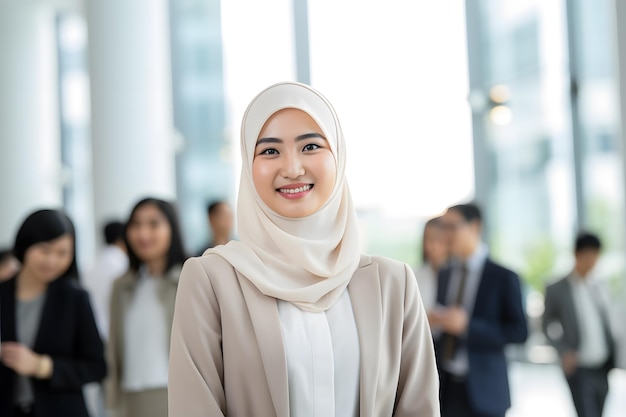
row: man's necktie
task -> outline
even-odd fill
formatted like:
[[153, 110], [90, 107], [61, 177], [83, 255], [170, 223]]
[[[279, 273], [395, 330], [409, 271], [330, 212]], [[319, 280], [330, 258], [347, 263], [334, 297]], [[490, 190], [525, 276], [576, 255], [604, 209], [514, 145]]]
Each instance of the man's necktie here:
[[[454, 306], [459, 307], [463, 307], [463, 301], [465, 293], [465, 288], [467, 279], [468, 271], [467, 266], [463, 263], [461, 270], [461, 276], [460, 278], [456, 296], [454, 299]], [[445, 361], [449, 361], [453, 359], [456, 353], [457, 346], [458, 342], [458, 337], [446, 333], [444, 341], [444, 348], [443, 352]]]

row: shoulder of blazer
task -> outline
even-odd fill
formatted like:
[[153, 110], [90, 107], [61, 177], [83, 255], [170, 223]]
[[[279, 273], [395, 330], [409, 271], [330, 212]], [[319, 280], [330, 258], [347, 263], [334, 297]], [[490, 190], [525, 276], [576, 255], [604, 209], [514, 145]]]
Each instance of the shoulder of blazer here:
[[81, 287], [75, 279], [64, 278], [64, 279], [57, 280], [49, 284], [46, 298], [50, 300], [51, 303], [64, 302], [71, 299], [74, 300], [82, 298], [89, 298], [87, 291]]
[[547, 292], [562, 293], [564, 288], [569, 287], [569, 274], [568, 276], [562, 277], [552, 281], [546, 286], [546, 294]]
[[166, 273], [164, 276], [165, 280], [175, 285], [177, 285], [179, 280], [181, 271], [182, 269], [182, 265], [173, 265]]
[[393, 259], [385, 257], [379, 256], [371, 256], [363, 255], [359, 265], [359, 269], [369, 266], [371, 264], [377, 264], [379, 271], [379, 275], [382, 277], [402, 277], [403, 280], [406, 275], [406, 263]]
[[206, 272], [209, 277], [210, 277], [218, 273], [222, 273], [226, 270], [227, 271], [232, 271], [233, 275], [235, 273], [235, 269], [226, 259], [219, 255], [215, 253], [212, 253], [198, 257], [193, 257], [189, 258], [186, 262], [193, 261], [198, 261]]
[[513, 277], [517, 278], [519, 276], [514, 271], [504, 266], [493, 261], [491, 258], [487, 257], [485, 261], [484, 269], [483, 274], [495, 275], [495, 274], [503, 276]]
[[125, 290], [134, 288], [136, 284], [138, 274], [132, 270], [128, 270], [126, 273], [113, 281], [113, 293]]

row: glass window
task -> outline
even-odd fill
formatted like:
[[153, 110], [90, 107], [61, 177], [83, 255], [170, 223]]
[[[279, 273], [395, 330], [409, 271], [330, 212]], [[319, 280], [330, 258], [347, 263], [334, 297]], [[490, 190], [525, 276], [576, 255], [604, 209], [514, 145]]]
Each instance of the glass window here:
[[490, 165], [488, 183], [479, 185], [487, 190], [487, 200], [483, 202], [488, 228], [488, 239], [493, 256], [520, 273], [530, 286], [538, 290], [543, 289], [545, 279], [552, 274], [557, 264], [567, 262], [576, 222], [575, 189], [569, 114], [569, 93], [566, 26], [565, 12], [559, 2], [528, 2], [483, 0], [478, 2], [479, 23], [472, 30], [479, 30], [479, 44], [470, 46], [470, 55], [480, 47], [480, 61], [477, 66], [482, 70], [482, 85], [471, 87], [482, 92], [486, 106], [476, 110], [484, 115], [478, 122], [482, 124]]
[[465, 31], [464, 2], [459, 0], [442, 2], [409, 2], [398, 0], [383, 3], [355, 1], [310, 0], [309, 7], [311, 82], [328, 96], [341, 118], [348, 149], [348, 176], [354, 201], [360, 213], [367, 252], [401, 259], [413, 265], [418, 264], [421, 227], [425, 219], [439, 213], [449, 205], [473, 197], [473, 174], [470, 111], [467, 100], [468, 90]]
[[180, 151], [177, 155], [177, 192], [182, 226], [190, 255], [197, 255], [205, 249], [210, 239], [206, 208], [212, 200], [234, 200], [234, 168], [230, 157], [231, 139], [226, 132], [221, 10], [219, 0], [188, 0], [182, 2], [172, 1], [170, 5], [172, 72], [174, 111], [174, 123], [181, 136]]
[[89, 78], [87, 60], [87, 30], [85, 18], [79, 14], [68, 12], [62, 12], [57, 17], [58, 73], [59, 78], [60, 122], [63, 174], [63, 205], [75, 224], [77, 231], [77, 253], [79, 265], [85, 266], [89, 264], [95, 252], [95, 230], [93, 226], [92, 193], [92, 156], [91, 151]]
[[623, 280], [624, 260], [624, 224], [623, 171], [621, 151], [618, 142], [619, 119], [617, 78], [615, 73], [616, 65], [614, 53], [615, 45], [612, 36], [611, 26], [613, 2], [608, 0], [577, 0], [572, 3], [573, 32], [578, 35], [574, 41], [577, 48], [576, 61], [578, 76], [577, 80], [579, 108], [579, 124], [582, 154], [582, 172], [584, 199], [584, 225], [600, 235], [603, 241], [606, 255], [601, 264], [602, 274], [617, 283]]

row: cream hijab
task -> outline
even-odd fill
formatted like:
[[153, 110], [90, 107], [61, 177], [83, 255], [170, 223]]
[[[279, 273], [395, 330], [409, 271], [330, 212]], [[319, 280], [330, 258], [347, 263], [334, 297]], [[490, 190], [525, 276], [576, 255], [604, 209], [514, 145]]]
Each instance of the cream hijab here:
[[[324, 311], [333, 305], [347, 286], [359, 263], [360, 255], [358, 225], [356, 213], [345, 176], [346, 153], [344, 140], [337, 116], [330, 103], [319, 93], [307, 85], [291, 82], [286, 82], [270, 86], [255, 97], [249, 105], [243, 118], [241, 136], [242, 167], [237, 212], [239, 241], [232, 241], [225, 245], [208, 250], [204, 254], [215, 253], [223, 257], [238, 271], [256, 286], [263, 294], [292, 303], [304, 310], [315, 312]], [[304, 218], [287, 218], [274, 212], [260, 198], [253, 183], [252, 166], [256, 142], [263, 126], [270, 116], [284, 108], [295, 108], [306, 112], [317, 122], [327, 139], [336, 162], [337, 173], [335, 186], [328, 201], [316, 212]]]

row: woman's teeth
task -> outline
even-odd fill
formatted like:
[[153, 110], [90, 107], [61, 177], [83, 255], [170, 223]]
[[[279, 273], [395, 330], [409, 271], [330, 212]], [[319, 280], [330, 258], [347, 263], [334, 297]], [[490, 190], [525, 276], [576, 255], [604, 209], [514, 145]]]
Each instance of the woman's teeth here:
[[282, 189], [278, 189], [279, 192], [283, 193], [292, 194], [304, 192], [309, 190], [313, 187], [312, 186], [311, 184], [308, 185], [296, 188]]

